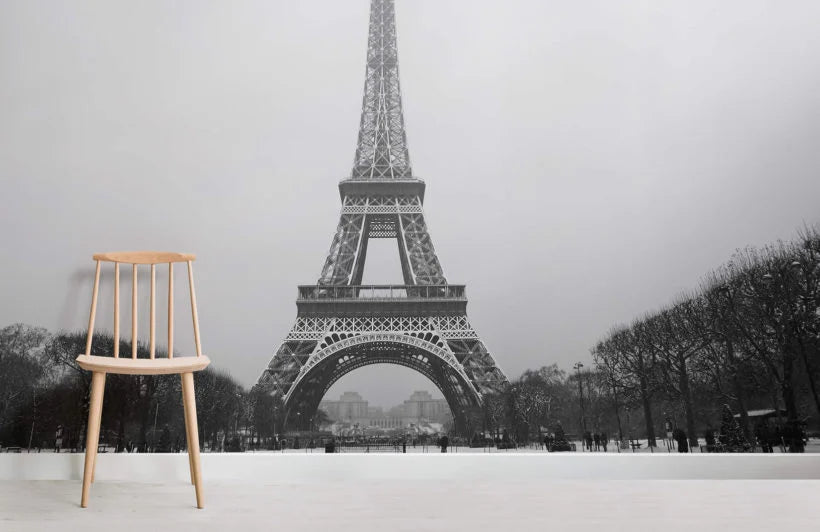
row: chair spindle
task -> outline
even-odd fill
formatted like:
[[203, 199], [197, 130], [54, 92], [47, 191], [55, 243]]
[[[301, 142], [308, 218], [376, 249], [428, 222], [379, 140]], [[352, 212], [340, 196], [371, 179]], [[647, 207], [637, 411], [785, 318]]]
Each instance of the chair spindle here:
[[155, 334], [155, 303], [156, 281], [156, 265], [151, 263], [150, 297], [150, 323], [149, 327], [150, 331], [150, 338], [149, 342], [150, 358], [155, 359], [155, 345], [156, 341]]
[[91, 348], [94, 328], [96, 311], [98, 295], [101, 265], [101, 261], [97, 260], [96, 263], [95, 275], [92, 298], [89, 321], [88, 334], [87, 338], [85, 354], [90, 355]]
[[135, 262], [132, 266], [132, 324], [131, 341], [132, 345], [131, 354], [132, 359], [137, 359], [138, 333], [138, 286], [137, 265]]
[[196, 354], [198, 357], [202, 355], [201, 348], [196, 300], [192, 267], [192, 261], [187, 261], [189, 286], [194, 334], [195, 340]]
[[119, 357], [119, 343], [120, 339], [119, 334], [119, 305], [120, 263], [115, 261], [114, 297], [114, 342], [113, 351], [115, 359]]
[[167, 348], [168, 352], [168, 358], [173, 358], [174, 323], [173, 322], [174, 306], [173, 283], [173, 264], [172, 261], [169, 265], [168, 298], [168, 344]]

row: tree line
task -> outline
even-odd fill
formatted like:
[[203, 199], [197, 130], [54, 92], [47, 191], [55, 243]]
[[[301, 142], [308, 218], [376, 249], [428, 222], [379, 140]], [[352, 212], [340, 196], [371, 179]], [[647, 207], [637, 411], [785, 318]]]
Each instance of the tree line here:
[[699, 429], [714, 413], [708, 406], [726, 404], [739, 414], [741, 428], [749, 439], [754, 431], [748, 413], [751, 409], [771, 409], [782, 414], [782, 424], [795, 427], [817, 419], [820, 412], [818, 381], [820, 365], [820, 232], [815, 228], [805, 228], [794, 241], [738, 252], [729, 262], [705, 276], [698, 290], [683, 296], [667, 307], [642, 317], [627, 326], [616, 327], [593, 348], [593, 355], [598, 366], [604, 372], [614, 393], [624, 401], [638, 401], [643, 412], [645, 436], [653, 442], [655, 434], [652, 405], [658, 401], [672, 401], [677, 404], [689, 438], [694, 444]]
[[[16, 323], [0, 330], [0, 447], [51, 448], [59, 443], [61, 449], [82, 450], [85, 442], [91, 374], [78, 366], [74, 358], [85, 350], [86, 333], [49, 334], [45, 329]], [[106, 381], [100, 442], [117, 451], [156, 451], [169, 452], [186, 448], [180, 377], [176, 375], [141, 376], [108, 374]], [[281, 428], [282, 407], [279, 400], [256, 388], [246, 390], [227, 373], [209, 367], [194, 374], [200, 443], [207, 449], [238, 447], [242, 435], [262, 446], [268, 446]], [[92, 355], [109, 356], [113, 349], [113, 338], [108, 334], [96, 333], [92, 345]], [[148, 347], [138, 343], [138, 358], [149, 358]], [[130, 352], [131, 342], [121, 341], [120, 352]]]

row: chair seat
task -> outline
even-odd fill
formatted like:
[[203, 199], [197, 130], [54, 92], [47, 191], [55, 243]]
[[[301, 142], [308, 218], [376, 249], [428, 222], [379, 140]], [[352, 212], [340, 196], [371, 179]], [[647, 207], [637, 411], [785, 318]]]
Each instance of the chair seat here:
[[177, 374], [188, 373], [202, 370], [211, 363], [207, 356], [199, 356], [146, 359], [133, 359], [129, 357], [117, 358], [105, 356], [86, 355], [82, 354], [75, 359], [83, 369], [94, 372], [100, 372], [120, 374], [143, 375]]

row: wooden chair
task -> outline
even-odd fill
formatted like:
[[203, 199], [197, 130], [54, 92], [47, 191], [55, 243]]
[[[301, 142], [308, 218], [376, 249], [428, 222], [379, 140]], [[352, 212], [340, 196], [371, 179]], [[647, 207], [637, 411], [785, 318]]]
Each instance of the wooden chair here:
[[[94, 478], [100, 428], [105, 379], [106, 373], [137, 375], [181, 374], [181, 379], [191, 482], [195, 487], [197, 507], [204, 508], [193, 373], [207, 367], [211, 361], [206, 356], [202, 355], [192, 267], [196, 255], [179, 253], [146, 251], [142, 252], [120, 252], [95, 254], [96, 268], [85, 353], [78, 356], [76, 360], [83, 369], [93, 372], [92, 378], [81, 504], [83, 508], [87, 507], [90, 486]], [[174, 310], [173, 265], [177, 262], [187, 262], [187, 267], [196, 353], [195, 357], [173, 358], [174, 326]], [[100, 280], [101, 262], [114, 262], [114, 340], [112, 356], [91, 356], [91, 350]], [[155, 329], [156, 265], [168, 263], [168, 323], [167, 358], [155, 358], [156, 338]], [[138, 320], [137, 316], [138, 294], [137, 265], [150, 265], [150, 310], [149, 343], [150, 359], [137, 359]], [[130, 264], [132, 268], [132, 289], [131, 358], [119, 358], [120, 332], [119, 328], [120, 264]]]

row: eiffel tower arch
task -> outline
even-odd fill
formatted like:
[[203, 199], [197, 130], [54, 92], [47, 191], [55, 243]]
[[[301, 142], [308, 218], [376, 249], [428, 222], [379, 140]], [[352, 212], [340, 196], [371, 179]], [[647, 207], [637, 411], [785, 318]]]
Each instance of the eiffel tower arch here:
[[[298, 286], [296, 322], [259, 378], [259, 385], [283, 399], [287, 417], [299, 413], [304, 420], [313, 416], [324, 394], [344, 374], [370, 364], [395, 364], [410, 368], [428, 377], [440, 390], [450, 406], [457, 427], [464, 427], [466, 413], [481, 405], [484, 395], [502, 390], [507, 381], [467, 318], [465, 286], [449, 284], [442, 270], [425, 221], [423, 207], [425, 183], [412, 173], [406, 139], [399, 82], [394, 6], [393, 0], [371, 0], [365, 85], [357, 146], [351, 175], [338, 183], [342, 205], [340, 219], [317, 284]], [[369, 240], [373, 238], [396, 239], [404, 285], [361, 285]]]

